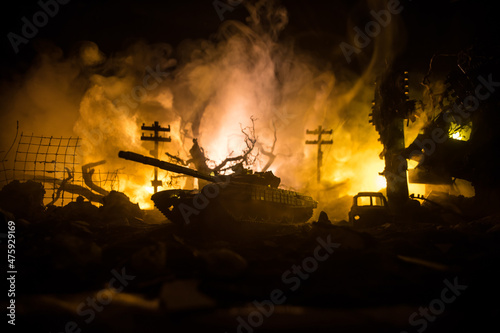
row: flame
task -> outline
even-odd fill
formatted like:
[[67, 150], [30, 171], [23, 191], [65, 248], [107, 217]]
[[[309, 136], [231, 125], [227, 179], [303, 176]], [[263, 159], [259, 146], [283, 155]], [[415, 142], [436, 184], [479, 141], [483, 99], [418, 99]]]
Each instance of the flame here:
[[381, 175], [378, 175], [376, 179], [376, 187], [383, 189], [387, 187], [387, 182], [385, 177]]
[[[152, 209], [154, 205], [150, 198], [154, 191], [151, 183], [155, 168], [118, 158], [118, 150], [130, 150], [148, 156], [155, 145], [150, 141], [141, 141], [141, 134], [150, 135], [141, 131], [141, 125], [148, 122], [145, 116], [141, 114], [140, 109], [132, 109], [120, 104], [113, 103], [110, 99], [110, 90], [114, 90], [116, 82], [109, 78], [100, 78], [94, 82], [94, 86], [87, 90], [80, 107], [81, 116], [75, 126], [75, 130], [82, 138], [82, 147], [80, 154], [83, 164], [106, 159], [106, 164], [100, 167], [110, 170], [115, 170], [118, 174], [118, 183], [109, 185], [105, 190], [117, 190], [126, 194], [132, 202], [138, 203], [141, 209]], [[168, 145], [178, 148], [180, 139], [180, 120], [175, 118], [170, 120], [171, 132], [162, 132], [161, 136], [171, 136], [173, 143], [159, 143], [159, 158], [164, 159], [164, 153]], [[168, 189], [169, 177], [165, 171], [159, 170], [158, 179], [163, 180], [164, 186], [157, 189], [159, 190]], [[167, 126], [167, 121], [162, 121], [162, 117], [157, 117], [163, 127]], [[168, 96], [162, 96], [162, 102], [168, 104]], [[120, 90], [128, 91], [122, 86]]]
[[[89, 89], [81, 108], [80, 126], [87, 121], [85, 117], [92, 115], [94, 121], [82, 127], [95, 126], [106, 117], [114, 115], [113, 125], [105, 128], [105, 137], [113, 141], [113, 150], [108, 156], [123, 148], [147, 155], [152, 147], [140, 141], [140, 123], [159, 120], [162, 125], [171, 124], [172, 144], [165, 144], [163, 149], [188, 160], [192, 137], [196, 138], [205, 151], [206, 157], [218, 164], [227, 157], [240, 155], [246, 148], [242, 129], [252, 125], [251, 119], [255, 120], [255, 135], [264, 149], [270, 149], [275, 134], [278, 139], [274, 153], [277, 157], [269, 169], [282, 179], [282, 186], [313, 192], [321, 187], [316, 182], [317, 147], [306, 144], [305, 129], [314, 129], [320, 124], [326, 129], [334, 128], [333, 145], [323, 147], [322, 183], [336, 188], [333, 199], [363, 191], [382, 191], [386, 186], [386, 179], [378, 173], [384, 171], [384, 161], [378, 157], [383, 148], [377, 140], [379, 135], [367, 120], [373, 93], [374, 69], [378, 60], [387, 61], [378, 48], [364, 74], [343, 82], [339, 82], [333, 72], [317, 65], [314, 60], [294, 53], [293, 48], [275, 41], [272, 36], [238, 22], [227, 21], [221, 28], [220, 35], [224, 37], [220, 42], [189, 45], [190, 59], [177, 69], [174, 79], [167, 79], [138, 103], [139, 107], [132, 109], [126, 105], [109, 105], [122, 92], [128, 93], [143, 78], [132, 75], [138, 71], [129, 71], [129, 67], [140, 68], [134, 61], [154, 58], [147, 52], [141, 57], [133, 53], [120, 63], [124, 72], [130, 74], [123, 77], [99, 77], [94, 80], [95, 88]], [[145, 208], [153, 207], [149, 198], [153, 190], [151, 186], [152, 168], [124, 161], [115, 161], [115, 165], [126, 165], [127, 176], [120, 184], [120, 189]], [[253, 169], [259, 170], [268, 160], [260, 153]], [[87, 159], [96, 159], [101, 152], [95, 148]], [[102, 108], [103, 103], [105, 112], [97, 113], [98, 107]], [[160, 112], [152, 112], [153, 104]], [[385, 41], [382, 34], [378, 41]], [[347, 107], [356, 111], [346, 112]], [[339, 62], [344, 63], [346, 59], [340, 58]]]
[[[250, 118], [252, 115], [248, 110], [246, 101], [242, 98], [228, 98], [225, 109], [219, 110], [207, 110], [207, 116], [202, 119], [200, 128], [205, 129], [202, 134], [200, 140], [208, 158], [218, 164], [223, 161], [226, 157], [238, 155], [246, 148], [244, 141], [245, 137], [241, 129], [250, 125]], [[221, 117], [217, 117], [216, 114], [218, 112], [224, 115]], [[214, 113], [214, 117], [209, 116]]]
[[[228, 20], [223, 23], [216, 39], [181, 43], [174, 59], [173, 47], [165, 44], [147, 45], [142, 41], [126, 50], [106, 57], [93, 42], [84, 44], [78, 59], [62, 59], [62, 52], [48, 52], [40, 69], [33, 68], [34, 80], [25, 86], [29, 93], [38, 86], [35, 98], [26, 99], [24, 92], [15, 98], [18, 104], [29, 100], [44, 101], [42, 110], [50, 110], [54, 114], [64, 114], [60, 109], [74, 104], [76, 122], [72, 119], [72, 133], [82, 138], [81, 164], [106, 159], [105, 170], [119, 170], [119, 181], [114, 189], [122, 191], [144, 209], [151, 208], [153, 168], [117, 158], [118, 150], [129, 150], [149, 156], [154, 143], [141, 141], [141, 125], [157, 121], [163, 126], [171, 125], [171, 142], [160, 145], [159, 159], [165, 159], [165, 151], [187, 160], [193, 137], [197, 138], [208, 158], [218, 163], [230, 155], [239, 155], [246, 147], [241, 129], [251, 125], [251, 116], [255, 121], [256, 136], [263, 148], [269, 151], [275, 134], [278, 139], [273, 153], [277, 157], [270, 168], [282, 180], [282, 184], [291, 188], [313, 192], [319, 188], [316, 182], [317, 146], [305, 145], [307, 130], [321, 125], [326, 129], [334, 129], [332, 146], [323, 146], [322, 181], [336, 188], [333, 199], [363, 191], [381, 191], [385, 186], [385, 179], [378, 174], [384, 170], [384, 162], [378, 157], [383, 148], [378, 141], [378, 132], [367, 122], [377, 70], [390, 65], [393, 50], [400, 44], [395, 32], [400, 31], [397, 17], [372, 41], [373, 53], [367, 49], [359, 54], [360, 63], [367, 66], [352, 73], [343, 55], [334, 53], [331, 62], [327, 64], [304, 51], [297, 50], [297, 45], [278, 40], [277, 35], [287, 23], [286, 10], [260, 1], [258, 6], [246, 5], [251, 15], [247, 24]], [[165, 185], [158, 190], [188, 186], [181, 179], [169, 186], [171, 178], [166, 172], [158, 175]], [[267, 158], [261, 153], [254, 167], [257, 171], [266, 164]], [[169, 76], [165, 73], [178, 59], [178, 64]], [[161, 74], [154, 78], [150, 77], [151, 70]], [[25, 103], [22, 110], [31, 109]]]
[[453, 122], [450, 127], [449, 137], [456, 140], [463, 141], [468, 141], [470, 138], [471, 130], [470, 126], [464, 127], [458, 126], [454, 126]]
[[[153, 209], [153, 204], [150, 198], [154, 191], [153, 187], [149, 186], [145, 186], [135, 182], [135, 181], [124, 180], [120, 182], [120, 187], [125, 194], [127, 194], [131, 202], [138, 203], [141, 209]], [[144, 179], [145, 183], [147, 184], [148, 180]]]

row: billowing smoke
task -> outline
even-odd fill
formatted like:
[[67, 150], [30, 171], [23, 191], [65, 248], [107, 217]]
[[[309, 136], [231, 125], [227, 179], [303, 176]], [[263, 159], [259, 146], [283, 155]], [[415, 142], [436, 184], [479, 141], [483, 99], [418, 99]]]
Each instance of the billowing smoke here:
[[[368, 121], [375, 79], [394, 58], [395, 31], [401, 30], [399, 18], [393, 15], [390, 25], [381, 28], [368, 46], [355, 55], [360, 64], [358, 73], [351, 73], [338, 43], [332, 46], [330, 63], [319, 61], [311, 54], [298, 49], [291, 38], [281, 39], [280, 34], [288, 23], [287, 10], [271, 1], [259, 1], [255, 4], [244, 2], [249, 14], [247, 22], [225, 21], [211, 40], [186, 40], [174, 50], [170, 45], [140, 42], [119, 53], [105, 56], [93, 42], [82, 43], [75, 54], [65, 55], [56, 47], [52, 46], [41, 53], [37, 62], [20, 82], [3, 91], [2, 108], [16, 111], [2, 116], [4, 124], [20, 120], [21, 128], [44, 134], [77, 135], [82, 138], [81, 163], [105, 160], [107, 170], [120, 170], [122, 175], [119, 188], [134, 199], [141, 200], [150, 195], [145, 190], [152, 178], [152, 168], [117, 158], [118, 150], [129, 150], [148, 155], [153, 143], [140, 140], [142, 124], [150, 125], [156, 120], [163, 126], [171, 125], [172, 142], [162, 144], [160, 158], [165, 159], [164, 151], [187, 159], [193, 138], [197, 138], [209, 158], [218, 163], [229, 155], [238, 155], [245, 147], [242, 129], [254, 123], [258, 144], [256, 149], [271, 150], [275, 135], [277, 139], [273, 154], [277, 156], [270, 168], [282, 181], [282, 185], [320, 197], [323, 207], [336, 218], [344, 218], [351, 202], [345, 199], [359, 191], [378, 190], [384, 186], [378, 173], [383, 171], [383, 162], [378, 156], [383, 147], [377, 142], [378, 135]], [[306, 135], [306, 129], [314, 130], [320, 125], [335, 132], [325, 140], [333, 139], [333, 145], [323, 146], [322, 186], [316, 184], [316, 145], [305, 145], [305, 140], [315, 140], [314, 136]], [[363, 10], [385, 9], [385, 1], [364, 5]], [[257, 171], [268, 162], [268, 157], [260, 153], [254, 167]], [[6, 146], [14, 133], [6, 131], [2, 135], [2, 146]], [[335, 42], [345, 41], [351, 43], [354, 36], [340, 36]], [[348, 31], [359, 24], [361, 28], [366, 21], [353, 22]], [[165, 180], [171, 180], [164, 174], [160, 175]]]

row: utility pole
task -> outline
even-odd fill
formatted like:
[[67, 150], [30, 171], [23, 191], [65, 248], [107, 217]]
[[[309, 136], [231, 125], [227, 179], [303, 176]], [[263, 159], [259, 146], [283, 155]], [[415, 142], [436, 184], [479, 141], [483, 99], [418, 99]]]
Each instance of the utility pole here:
[[[161, 132], [170, 132], [170, 124], [168, 127], [164, 128], [159, 125], [158, 121], [155, 121], [152, 126], [145, 126], [145, 124], [141, 125], [141, 130], [146, 131], [154, 131], [154, 136], [151, 132], [149, 136], [145, 136], [143, 132], [140, 139], [143, 141], [154, 141], [155, 145], [154, 144], [154, 149], [149, 152], [156, 159], [158, 159], [159, 152], [158, 150], [159, 142], [171, 142], [171, 137], [163, 137], [158, 134]], [[154, 179], [150, 182], [154, 188], [154, 193], [157, 193], [157, 188], [162, 186], [162, 181], [158, 180], [158, 169], [156, 166], [154, 169]]]
[[318, 146], [317, 163], [317, 180], [318, 184], [320, 183], [321, 179], [321, 170], [323, 153], [321, 149], [321, 145], [325, 145], [326, 144], [330, 145], [333, 144], [333, 140], [327, 140], [329, 141], [322, 140], [322, 135], [326, 134], [330, 135], [334, 132], [333, 131], [332, 129], [328, 130], [323, 129], [321, 125], [317, 129], [312, 131], [310, 130], [306, 130], [306, 134], [311, 134], [318, 135], [318, 139], [316, 140], [310, 141], [312, 140], [306, 140], [306, 144], [317, 144]]

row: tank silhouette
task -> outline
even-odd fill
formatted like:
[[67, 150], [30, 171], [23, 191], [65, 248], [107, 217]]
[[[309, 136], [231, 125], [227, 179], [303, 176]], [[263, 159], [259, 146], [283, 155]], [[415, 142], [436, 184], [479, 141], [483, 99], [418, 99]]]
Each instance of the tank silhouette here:
[[164, 161], [131, 152], [119, 151], [119, 157], [129, 160], [157, 167], [161, 169], [194, 177], [210, 182], [200, 190], [189, 190], [175, 189], [160, 191], [151, 197], [156, 207], [171, 221], [178, 224], [188, 224], [234, 222], [238, 221], [294, 224], [306, 222], [312, 215], [317, 203], [312, 197], [293, 191], [278, 188], [281, 180], [270, 171], [266, 172], [253, 172], [244, 168], [230, 175], [211, 175]]

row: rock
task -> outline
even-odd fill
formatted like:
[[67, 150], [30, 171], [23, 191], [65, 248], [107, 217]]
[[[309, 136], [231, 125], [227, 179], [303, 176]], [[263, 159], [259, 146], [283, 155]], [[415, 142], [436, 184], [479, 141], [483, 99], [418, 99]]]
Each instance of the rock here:
[[325, 239], [330, 236], [334, 243], [340, 243], [342, 250], [348, 249], [361, 250], [367, 249], [375, 244], [375, 240], [367, 233], [359, 232], [348, 227], [344, 227], [332, 225], [328, 225], [323, 228], [313, 228], [311, 235], [315, 240], [318, 237]]
[[78, 200], [74, 202], [71, 202], [64, 206], [55, 208], [50, 215], [56, 219], [60, 221], [84, 221], [90, 224], [100, 224], [99, 208], [88, 201]]
[[134, 270], [140, 272], [145, 275], [158, 275], [164, 272], [167, 258], [167, 251], [166, 244], [162, 242], [158, 242], [158, 243], [145, 247], [133, 254], [131, 258], [131, 265]]
[[112, 225], [130, 225], [130, 222], [138, 219], [142, 220], [144, 214], [137, 203], [132, 203], [128, 197], [123, 193], [115, 191], [111, 191], [108, 195], [103, 198], [103, 206], [99, 208], [101, 218], [104, 223]]
[[318, 221], [311, 223], [314, 225], [322, 226], [323, 225], [332, 225], [331, 221], [330, 221], [326, 212], [322, 211], [321, 211], [318, 218]]
[[0, 208], [13, 214], [17, 218], [23, 218], [29, 221], [35, 222], [42, 218], [45, 208], [43, 201], [45, 193], [45, 190], [42, 184], [34, 181], [29, 181], [22, 183], [17, 180], [14, 180], [3, 187], [0, 191]]
[[72, 234], [62, 233], [54, 236], [51, 242], [52, 250], [52, 265], [54, 269], [61, 270], [71, 271], [77, 274], [81, 272], [85, 272], [101, 262], [102, 252], [100, 247], [94, 242], [85, 237], [79, 237]]
[[204, 262], [207, 274], [212, 277], [221, 278], [234, 278], [239, 276], [247, 269], [248, 265], [247, 261], [239, 254], [229, 249], [215, 249], [200, 253], [200, 256]]

